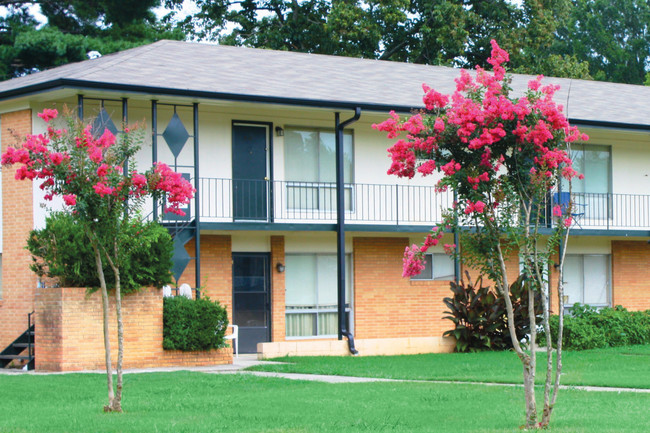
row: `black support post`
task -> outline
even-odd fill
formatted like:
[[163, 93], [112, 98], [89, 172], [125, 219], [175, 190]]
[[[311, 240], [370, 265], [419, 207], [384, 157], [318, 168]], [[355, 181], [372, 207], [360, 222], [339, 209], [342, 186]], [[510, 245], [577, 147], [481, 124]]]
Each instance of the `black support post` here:
[[[128, 107], [127, 98], [122, 98], [122, 125], [123, 131], [126, 126], [127, 126], [128, 122]], [[128, 161], [125, 161], [124, 166], [124, 174], [126, 175], [128, 172]]]
[[200, 247], [200, 197], [199, 158], [199, 120], [198, 103], [193, 103], [194, 141], [194, 169], [195, 205], [195, 275], [196, 295], [197, 299], [200, 298], [201, 274]]
[[341, 123], [339, 112], [335, 113], [335, 131], [336, 153], [336, 189], [337, 211], [337, 284], [338, 294], [337, 299], [338, 305], [338, 339], [342, 340], [343, 336], [347, 336], [350, 352], [354, 354], [358, 353], [354, 346], [354, 339], [347, 326], [345, 307], [345, 286], [346, 281], [345, 268], [345, 205], [344, 172], [344, 136], [343, 132], [345, 127], [359, 119], [361, 112], [361, 108], [357, 107], [353, 117]]
[[[152, 113], [152, 165], [157, 162], [157, 135], [157, 103], [156, 99], [151, 101]], [[157, 200], [153, 199], [153, 219], [156, 220], [158, 219], [158, 205]]]

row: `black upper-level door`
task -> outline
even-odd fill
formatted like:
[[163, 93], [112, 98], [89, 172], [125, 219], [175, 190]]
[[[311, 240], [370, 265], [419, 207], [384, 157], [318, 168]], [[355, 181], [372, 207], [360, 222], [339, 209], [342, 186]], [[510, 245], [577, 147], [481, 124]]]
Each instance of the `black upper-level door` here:
[[267, 126], [255, 125], [234, 124], [232, 134], [233, 209], [233, 216], [235, 220], [251, 220], [256, 221], [267, 220], [268, 210], [267, 144]]

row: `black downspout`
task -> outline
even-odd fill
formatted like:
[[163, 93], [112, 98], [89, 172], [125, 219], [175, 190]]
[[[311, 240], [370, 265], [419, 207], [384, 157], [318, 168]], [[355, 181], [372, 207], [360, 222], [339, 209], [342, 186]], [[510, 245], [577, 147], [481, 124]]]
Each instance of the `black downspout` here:
[[[157, 162], [157, 103], [156, 99], [151, 101], [152, 107], [152, 166]], [[158, 202], [154, 198], [153, 203], [153, 218], [156, 222], [158, 218]]]
[[338, 292], [338, 339], [342, 340], [343, 336], [347, 337], [350, 353], [357, 356], [358, 352], [354, 345], [354, 338], [351, 332], [347, 328], [347, 324], [345, 308], [345, 285], [346, 281], [345, 270], [345, 205], [344, 182], [344, 138], [343, 131], [346, 126], [357, 121], [360, 117], [361, 113], [361, 108], [357, 106], [353, 117], [341, 123], [339, 113], [335, 113], [336, 166], [336, 188], [337, 210], [337, 274], [338, 280], [337, 284]]
[[194, 132], [194, 165], [195, 170], [194, 174], [195, 180], [195, 217], [195, 270], [196, 298], [199, 299], [200, 297], [201, 273], [200, 248], [200, 197], [199, 185], [200, 181], [199, 176], [199, 128], [198, 103], [193, 103], [193, 110]]
[[[127, 98], [122, 98], [122, 127], [123, 129], [127, 126], [128, 122], [128, 105]], [[125, 161], [124, 168], [124, 174], [128, 173], [128, 161]]]
[[78, 95], [78, 115], [79, 119], [83, 122], [84, 108], [84, 104], [83, 95]]
[[[127, 98], [122, 98], [122, 128], [123, 132], [127, 126], [128, 120], [128, 105]], [[125, 158], [123, 169], [124, 176], [128, 176], [128, 172], [129, 168], [128, 163], [128, 159]], [[128, 197], [124, 204], [125, 209], [124, 212], [124, 217], [128, 222]]]

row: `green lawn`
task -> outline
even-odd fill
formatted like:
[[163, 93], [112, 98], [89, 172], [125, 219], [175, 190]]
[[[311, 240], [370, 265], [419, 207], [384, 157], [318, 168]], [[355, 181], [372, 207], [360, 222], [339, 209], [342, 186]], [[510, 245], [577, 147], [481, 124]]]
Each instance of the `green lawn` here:
[[[401, 383], [330, 384], [236, 375], [216, 375], [199, 373], [178, 372], [125, 375], [124, 414], [105, 414], [100, 410], [105, 401], [105, 376], [97, 374], [46, 375], [0, 375], [0, 433], [147, 432], [193, 433], [210, 432], [466, 432], [518, 432], [524, 418], [522, 389], [515, 387], [459, 384]], [[567, 390], [561, 393], [550, 432], [633, 432], [650, 431], [650, 394], [590, 392]]]
[[[267, 365], [252, 367], [252, 370], [340, 375], [402, 379], [472, 381], [506, 383], [521, 383], [522, 379], [521, 363], [513, 352], [485, 352], [479, 353], [430, 354], [405, 356], [349, 357], [297, 357], [279, 358], [275, 360], [290, 363], [283, 365]], [[564, 352], [562, 383], [568, 385], [591, 385], [596, 386], [650, 388], [650, 345], [580, 351]], [[537, 382], [543, 383], [546, 364], [546, 354], [538, 354], [538, 367]]]

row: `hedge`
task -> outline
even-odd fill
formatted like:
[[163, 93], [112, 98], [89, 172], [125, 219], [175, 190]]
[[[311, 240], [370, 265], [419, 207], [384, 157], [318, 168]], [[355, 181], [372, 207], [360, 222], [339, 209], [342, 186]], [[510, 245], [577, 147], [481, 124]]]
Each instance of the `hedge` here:
[[207, 296], [196, 300], [180, 296], [164, 298], [163, 315], [163, 348], [167, 350], [194, 351], [203, 351], [218, 348], [225, 347], [224, 336], [228, 325], [227, 310], [216, 301], [211, 301]]
[[[650, 344], [650, 310], [642, 311], [629, 311], [621, 306], [597, 310], [591, 307], [579, 304], [575, 304], [564, 317], [563, 348], [570, 350], [582, 350], [598, 348], [643, 344]], [[551, 316], [550, 321], [552, 340], [557, 341], [558, 321], [558, 316]]]

